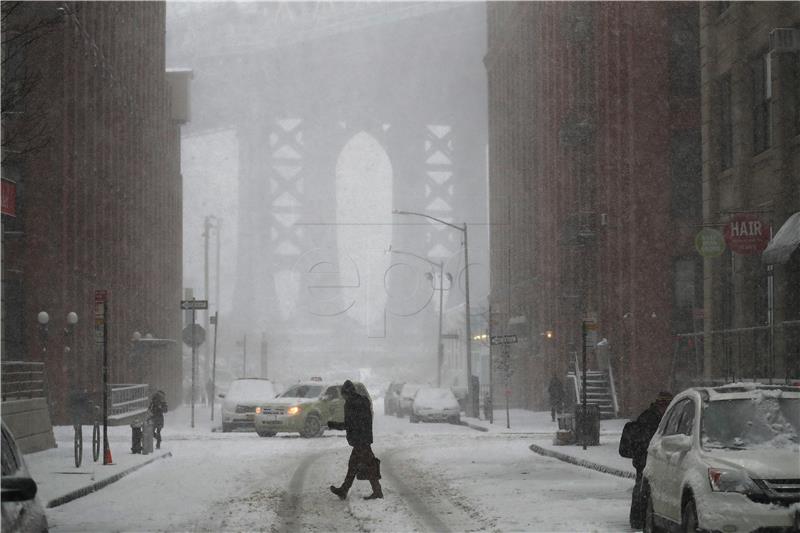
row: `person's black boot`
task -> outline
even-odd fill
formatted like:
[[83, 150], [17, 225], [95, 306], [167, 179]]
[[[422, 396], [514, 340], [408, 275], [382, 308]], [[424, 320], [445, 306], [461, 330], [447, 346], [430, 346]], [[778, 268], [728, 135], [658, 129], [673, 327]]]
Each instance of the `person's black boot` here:
[[383, 496], [382, 491], [376, 491], [378, 492], [374, 492], [368, 496], [365, 496], [364, 499], [366, 500], [379, 499], [383, 499]]
[[347, 489], [342, 488], [334, 486], [335, 485], [330, 485], [329, 489], [333, 493], [338, 496], [341, 500], [345, 500], [347, 496]]

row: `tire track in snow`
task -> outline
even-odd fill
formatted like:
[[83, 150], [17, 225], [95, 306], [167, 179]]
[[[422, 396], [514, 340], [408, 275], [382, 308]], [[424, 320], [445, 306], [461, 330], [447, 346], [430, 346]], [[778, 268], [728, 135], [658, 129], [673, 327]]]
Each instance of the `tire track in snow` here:
[[320, 452], [309, 456], [301, 462], [299, 466], [295, 471], [289, 483], [286, 494], [284, 494], [277, 513], [279, 522], [277, 525], [277, 531], [282, 532], [300, 531], [302, 528], [301, 518], [302, 508], [302, 494], [303, 486], [308, 470], [314, 462], [327, 452]]
[[[437, 532], [491, 530], [494, 524], [470, 505], [466, 498], [440, 479], [434, 479], [405, 464], [402, 468], [403, 475], [399, 476], [394, 466], [396, 454], [401, 453], [403, 449], [394, 449], [385, 454], [382, 464], [383, 472], [411, 510], [423, 523], [427, 530]], [[445, 522], [439, 517], [447, 517]]]

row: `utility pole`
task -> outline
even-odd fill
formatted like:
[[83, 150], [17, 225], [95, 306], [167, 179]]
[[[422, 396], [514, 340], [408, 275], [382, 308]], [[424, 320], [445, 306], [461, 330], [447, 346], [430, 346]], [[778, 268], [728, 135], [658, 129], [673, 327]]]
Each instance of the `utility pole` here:
[[[204, 242], [204, 298], [209, 301], [209, 243], [210, 233], [212, 226], [212, 220], [217, 218], [213, 215], [206, 215], [204, 221], [204, 230], [202, 234]], [[210, 356], [208, 343], [204, 348], [204, 359], [203, 370], [206, 377], [210, 374]], [[207, 310], [204, 317], [204, 330], [209, 331], [209, 313]], [[218, 300], [214, 302], [217, 309], [219, 308]]]
[[211, 378], [212, 382], [212, 386], [210, 402], [211, 412], [211, 421], [214, 422], [214, 401], [216, 390], [216, 356], [217, 338], [219, 318], [218, 317], [218, 309], [211, 321], [214, 326], [213, 356], [212, 361], [212, 374]]
[[443, 312], [444, 270], [443, 272], [444, 264], [443, 259], [439, 264], [440, 275], [439, 278], [439, 305], [438, 328], [438, 339], [437, 362], [437, 387], [441, 387], [441, 379], [443, 360], [443, 345], [442, 338], [443, 316]]
[[247, 335], [248, 334], [244, 333], [243, 338], [243, 373], [242, 377], [247, 377]]

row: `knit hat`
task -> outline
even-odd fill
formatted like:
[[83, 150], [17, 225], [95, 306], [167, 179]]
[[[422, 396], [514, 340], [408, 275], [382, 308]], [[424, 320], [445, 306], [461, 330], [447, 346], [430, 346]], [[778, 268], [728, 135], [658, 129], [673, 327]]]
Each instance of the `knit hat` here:
[[662, 391], [657, 394], [656, 402], [662, 403], [666, 403], [667, 404], [671, 402], [673, 398], [673, 396], [670, 392], [666, 391]]

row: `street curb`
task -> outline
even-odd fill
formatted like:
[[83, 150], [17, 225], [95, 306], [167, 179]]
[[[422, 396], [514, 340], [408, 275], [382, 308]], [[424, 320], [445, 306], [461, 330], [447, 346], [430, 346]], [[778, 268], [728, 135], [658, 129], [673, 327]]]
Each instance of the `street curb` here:
[[636, 477], [634, 473], [603, 465], [586, 460], [580, 459], [533, 444], [529, 446], [532, 451], [540, 455], [553, 458], [582, 467], [623, 478], [632, 479]]
[[64, 504], [97, 491], [115, 482], [133, 472], [157, 460], [167, 458], [172, 456], [172, 452], [168, 452], [162, 455], [154, 457], [143, 463], [133, 466], [110, 477], [96, 482], [92, 484], [73, 491], [49, 501], [46, 507], [53, 508]]
[[471, 424], [470, 423], [465, 421], [460, 421], [460, 425], [468, 427], [471, 429], [484, 432], [488, 432], [490, 430], [487, 428], [482, 426]]

